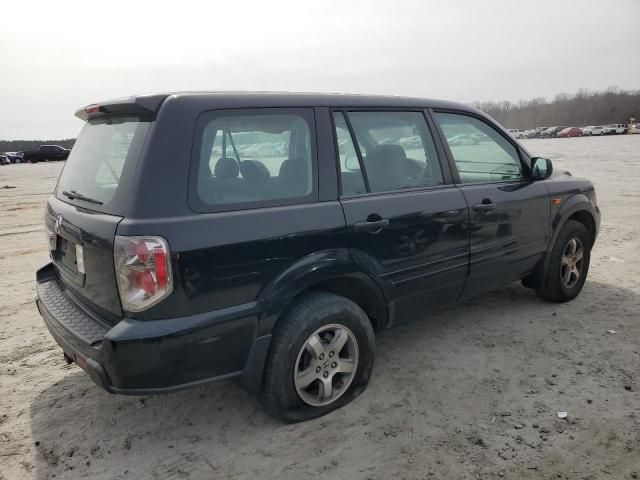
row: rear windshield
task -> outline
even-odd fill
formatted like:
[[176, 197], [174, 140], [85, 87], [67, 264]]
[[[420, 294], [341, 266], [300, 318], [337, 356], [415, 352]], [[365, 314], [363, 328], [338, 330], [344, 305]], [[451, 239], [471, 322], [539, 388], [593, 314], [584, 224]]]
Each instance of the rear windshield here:
[[[134, 163], [140, 145], [148, 129], [149, 122], [133, 116], [120, 116], [89, 120], [82, 130], [67, 160], [56, 189], [56, 196], [65, 202], [90, 203], [93, 209], [102, 210], [112, 201], [116, 193], [126, 164]], [[69, 193], [80, 195], [90, 200], [86, 202], [81, 198], [69, 198]]]

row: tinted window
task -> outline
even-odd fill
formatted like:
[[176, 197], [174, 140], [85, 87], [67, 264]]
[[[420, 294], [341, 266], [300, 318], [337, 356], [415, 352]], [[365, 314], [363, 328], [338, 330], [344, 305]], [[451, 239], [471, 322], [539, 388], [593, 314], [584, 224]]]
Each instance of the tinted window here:
[[443, 179], [434, 144], [423, 115], [419, 112], [350, 112], [348, 115], [363, 156], [363, 161], [370, 190], [376, 192], [425, 187], [443, 184]]
[[[106, 204], [111, 201], [116, 192], [124, 166], [130, 156], [132, 142], [145, 136], [149, 123], [141, 121], [136, 117], [108, 117], [88, 121], [76, 141], [66, 163], [56, 188], [57, 196], [65, 201], [69, 201], [67, 197], [62, 195], [62, 191], [73, 191]], [[100, 209], [93, 204], [92, 208]]]
[[441, 126], [457, 167], [462, 183], [478, 183], [505, 180], [517, 180], [523, 177], [522, 167], [516, 147], [504, 138], [501, 134], [484, 122], [473, 117], [459, 114], [441, 113], [436, 113], [435, 117]]
[[292, 199], [309, 197], [312, 193], [313, 168], [311, 131], [308, 119], [302, 114], [284, 112], [270, 113], [278, 108], [251, 113], [227, 111], [208, 115], [198, 135], [199, 157], [196, 187], [198, 202], [211, 207], [232, 204], [243, 204], [247, 207], [278, 203]]
[[342, 194], [346, 195], [366, 193], [366, 189], [356, 150], [345, 119], [343, 113], [335, 113], [334, 118], [336, 133], [336, 139], [338, 147], [339, 158], [341, 177]]

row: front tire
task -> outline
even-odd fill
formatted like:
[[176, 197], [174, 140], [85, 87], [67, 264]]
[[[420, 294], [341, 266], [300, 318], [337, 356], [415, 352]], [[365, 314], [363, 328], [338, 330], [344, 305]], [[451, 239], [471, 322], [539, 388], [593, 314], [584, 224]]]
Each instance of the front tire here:
[[574, 220], [568, 220], [562, 229], [550, 254], [549, 263], [542, 287], [537, 290], [538, 295], [546, 300], [556, 302], [566, 302], [572, 300], [580, 293], [586, 280], [590, 263], [591, 239], [588, 231], [584, 224]]
[[267, 359], [264, 381], [260, 399], [267, 413], [280, 420], [288, 422], [299, 422], [319, 417], [345, 405], [363, 392], [369, 381], [374, 364], [375, 341], [372, 325], [364, 311], [352, 301], [340, 296], [323, 292], [315, 292], [304, 296], [291, 308], [276, 329]]

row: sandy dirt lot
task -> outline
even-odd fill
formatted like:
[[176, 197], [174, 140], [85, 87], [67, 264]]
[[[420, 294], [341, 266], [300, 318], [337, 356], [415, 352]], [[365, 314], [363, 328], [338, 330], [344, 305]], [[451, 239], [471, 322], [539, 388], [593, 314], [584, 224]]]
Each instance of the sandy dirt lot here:
[[[627, 479], [640, 474], [640, 135], [621, 137], [532, 140], [525, 143], [533, 153], [551, 157], [557, 167], [594, 180], [604, 218], [585, 289], [577, 300], [561, 305], [545, 303], [517, 283], [478, 299], [435, 312], [423, 321], [404, 325], [379, 335], [375, 372], [368, 390], [352, 404], [324, 418], [302, 424], [282, 425], [263, 414], [254, 399], [233, 383], [224, 383], [152, 398], [112, 396], [97, 388], [77, 366], [65, 366], [62, 354], [46, 330], [34, 306], [34, 270], [47, 262], [46, 241], [41, 225], [43, 207], [62, 164], [0, 166], [0, 188], [0, 204], [0, 479], [90, 478], [107, 479], [161, 478], [318, 479], [477, 479], [508, 478]], [[569, 412], [566, 421], [557, 417], [558, 411]]]

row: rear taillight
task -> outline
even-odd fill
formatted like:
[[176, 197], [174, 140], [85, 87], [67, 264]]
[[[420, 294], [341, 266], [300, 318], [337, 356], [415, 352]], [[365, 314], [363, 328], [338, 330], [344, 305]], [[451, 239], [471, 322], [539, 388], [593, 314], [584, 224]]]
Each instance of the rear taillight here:
[[133, 237], [115, 236], [114, 252], [116, 275], [121, 302], [124, 310], [134, 312], [142, 311], [157, 303], [168, 296], [171, 292], [173, 287], [169, 247], [166, 241], [159, 237]]

